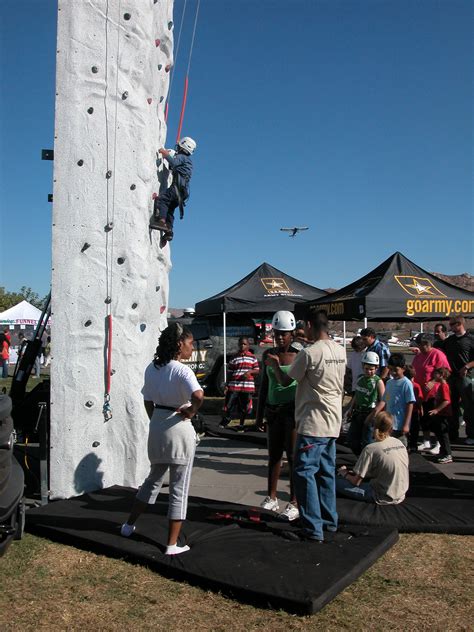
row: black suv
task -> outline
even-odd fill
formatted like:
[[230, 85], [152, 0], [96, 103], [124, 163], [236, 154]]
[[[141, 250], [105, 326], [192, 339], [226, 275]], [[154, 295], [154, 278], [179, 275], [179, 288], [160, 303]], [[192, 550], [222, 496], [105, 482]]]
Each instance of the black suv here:
[[[194, 338], [194, 350], [190, 360], [183, 362], [194, 371], [200, 383], [208, 394], [224, 395], [224, 347], [223, 324], [222, 316], [212, 316], [206, 317], [198, 316], [196, 317], [184, 317], [169, 319], [169, 323], [178, 322], [190, 328]], [[252, 350], [260, 361], [263, 350], [257, 344], [257, 330], [254, 320], [248, 316], [228, 314], [226, 318], [226, 363], [238, 349], [238, 339], [242, 336], [249, 338]]]

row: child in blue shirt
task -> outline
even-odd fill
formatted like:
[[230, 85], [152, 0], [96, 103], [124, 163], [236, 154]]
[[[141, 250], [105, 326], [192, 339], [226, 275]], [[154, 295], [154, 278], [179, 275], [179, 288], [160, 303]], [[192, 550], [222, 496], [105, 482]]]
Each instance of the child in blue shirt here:
[[406, 363], [404, 355], [400, 353], [396, 353], [391, 355], [388, 361], [389, 373], [391, 377], [387, 382], [385, 386], [385, 391], [382, 401], [377, 405], [375, 414], [385, 408], [394, 418], [392, 436], [399, 439], [407, 448], [407, 436], [410, 429], [411, 417], [416, 400], [412, 383], [404, 374]]
[[184, 214], [184, 206], [189, 196], [190, 192], [189, 187], [193, 169], [193, 164], [190, 157], [196, 149], [196, 143], [191, 137], [183, 137], [177, 144], [175, 153], [167, 149], [160, 149], [158, 154], [165, 158], [168, 163], [173, 176], [173, 180], [171, 186], [169, 187], [155, 199], [154, 212], [150, 222], [150, 228], [164, 230], [168, 241], [172, 239], [173, 235], [174, 213], [178, 206], [180, 209], [180, 217], [183, 218]]

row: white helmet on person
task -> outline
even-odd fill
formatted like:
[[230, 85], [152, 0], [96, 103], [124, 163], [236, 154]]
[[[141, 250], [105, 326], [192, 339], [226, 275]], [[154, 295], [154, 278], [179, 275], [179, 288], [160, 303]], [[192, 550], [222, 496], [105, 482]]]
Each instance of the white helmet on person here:
[[379, 366], [380, 362], [380, 360], [378, 354], [372, 351], [369, 351], [364, 353], [361, 360], [362, 364], [365, 364]]
[[272, 319], [272, 326], [273, 330], [284, 331], [294, 331], [296, 327], [296, 321], [294, 315], [289, 311], [282, 310], [275, 313]]
[[190, 137], [184, 137], [179, 140], [177, 144], [179, 148], [183, 149], [185, 151], [190, 155], [192, 155], [196, 149], [197, 145], [197, 143]]

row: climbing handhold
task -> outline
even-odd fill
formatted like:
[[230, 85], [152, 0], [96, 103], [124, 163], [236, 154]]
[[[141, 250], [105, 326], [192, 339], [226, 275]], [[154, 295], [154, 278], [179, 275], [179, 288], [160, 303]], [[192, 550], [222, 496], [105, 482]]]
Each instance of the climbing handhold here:
[[130, 187], [130, 191], [131, 189], [132, 191], [136, 189], [136, 185], [134, 184], [133, 183]]
[[120, 265], [122, 265], [125, 261], [125, 257], [120, 257], [117, 259], [117, 263]]
[[148, 97], [150, 98], [147, 98], [148, 105], [149, 104], [153, 103], [152, 102], [152, 98]]
[[122, 94], [122, 100], [124, 100], [128, 98], [128, 92], [126, 91], [125, 90]]
[[91, 114], [94, 112], [94, 108], [93, 107], [89, 107], [87, 111], [90, 115]]
[[94, 402], [90, 400], [88, 400], [85, 404], [86, 407], [88, 408], [92, 408], [94, 404]]
[[78, 166], [83, 166], [84, 162], [81, 158], [77, 163]]
[[161, 41], [160, 39], [156, 39], [155, 42], [155, 46], [158, 47], [160, 46]]
[[81, 252], [85, 252], [90, 246], [90, 244], [86, 242], [82, 245]]
[[160, 314], [163, 314], [164, 313], [166, 309], [166, 305], [162, 305], [160, 309]]
[[111, 302], [111, 297], [106, 297], [105, 302], [104, 300], [105, 304], [110, 304]]
[[152, 196], [152, 200], [155, 200], [158, 196], [159, 195], [155, 192], [153, 192]]
[[100, 442], [99, 441], [95, 441], [92, 443], [92, 447], [96, 448], [96, 447], [100, 446]]
[[173, 26], [173, 21], [169, 21], [168, 24], [168, 29], [171, 30]]
[[115, 222], [111, 221], [109, 223], [108, 222], [104, 228], [105, 231], [108, 232], [113, 229], [114, 223]]
[[161, 286], [159, 285], [158, 284], [155, 288], [155, 291], [159, 291]]
[[107, 171], [106, 175], [106, 179], [110, 179], [112, 176], [112, 171], [110, 170], [108, 171]]
[[124, 17], [124, 20], [130, 20], [131, 16], [131, 14], [127, 13], [125, 13], [123, 17]]
[[162, 68], [162, 64], [158, 64], [158, 70], [161, 70]]
[[92, 73], [97, 74], [98, 72], [98, 68], [97, 66], [93, 66], [91, 69]]
[[89, 327], [92, 323], [92, 321], [91, 320], [87, 320], [84, 324], [85, 327]]
[[132, 309], [136, 309], [138, 306], [138, 305], [136, 302], [132, 304]]
[[140, 325], [140, 331], [143, 332], [146, 330], [146, 325], [147, 324], [143, 323], [141, 324]]
[[164, 98], [164, 96], [161, 96], [160, 99], [160, 103], [163, 102]]
[[165, 72], [169, 72], [172, 67], [172, 66], [171, 62], [170, 64], [167, 64], [165, 68]]

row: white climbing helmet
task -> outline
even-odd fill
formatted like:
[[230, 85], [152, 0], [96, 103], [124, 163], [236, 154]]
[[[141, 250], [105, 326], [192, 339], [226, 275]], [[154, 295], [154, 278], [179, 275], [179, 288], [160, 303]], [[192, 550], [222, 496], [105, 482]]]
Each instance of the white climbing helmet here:
[[272, 326], [273, 330], [284, 331], [293, 331], [296, 327], [296, 323], [294, 315], [291, 312], [282, 310], [275, 313], [272, 319]]
[[189, 155], [193, 154], [196, 149], [197, 145], [195, 141], [190, 137], [183, 137], [178, 141], [177, 146], [186, 151]]
[[362, 364], [365, 364], [379, 366], [380, 361], [379, 358], [378, 354], [372, 351], [367, 351], [362, 357]]

